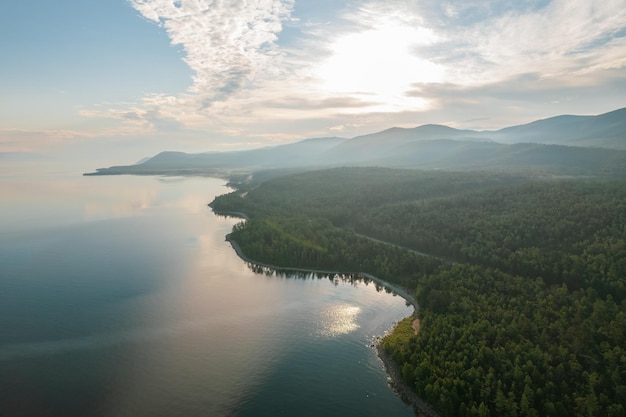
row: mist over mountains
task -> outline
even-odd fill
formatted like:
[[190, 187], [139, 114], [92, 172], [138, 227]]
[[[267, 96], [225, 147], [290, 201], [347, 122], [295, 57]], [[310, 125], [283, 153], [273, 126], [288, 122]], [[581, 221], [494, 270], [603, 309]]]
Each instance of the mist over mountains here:
[[103, 168], [87, 175], [105, 175], [128, 174], [205, 175], [242, 170], [286, 169], [298, 168], [307, 169], [340, 166], [376, 166], [402, 168], [473, 170], [523, 170], [556, 175], [585, 175], [626, 176], [626, 107], [611, 112], [595, 116], [579, 116], [563, 115], [494, 131], [460, 130], [445, 126], [428, 124], [413, 128], [392, 128], [379, 132], [347, 139], [335, 137], [308, 139], [291, 144], [241, 151], [190, 154], [181, 152], [164, 152], [135, 165]]

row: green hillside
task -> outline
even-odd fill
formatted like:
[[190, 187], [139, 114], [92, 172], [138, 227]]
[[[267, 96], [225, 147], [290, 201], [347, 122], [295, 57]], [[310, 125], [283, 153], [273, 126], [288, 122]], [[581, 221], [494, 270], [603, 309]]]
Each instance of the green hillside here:
[[[246, 212], [252, 219], [235, 227], [231, 236], [247, 256], [268, 264], [369, 273], [414, 290], [420, 306], [421, 329], [417, 337], [408, 326], [400, 326], [383, 343], [400, 367], [406, 383], [445, 416], [618, 416], [626, 414], [626, 180], [551, 180], [480, 172], [462, 173], [383, 169], [345, 168], [291, 175], [268, 180], [243, 193], [237, 192], [217, 198], [211, 205], [218, 212]], [[393, 244], [384, 244], [370, 238], [376, 238]]]

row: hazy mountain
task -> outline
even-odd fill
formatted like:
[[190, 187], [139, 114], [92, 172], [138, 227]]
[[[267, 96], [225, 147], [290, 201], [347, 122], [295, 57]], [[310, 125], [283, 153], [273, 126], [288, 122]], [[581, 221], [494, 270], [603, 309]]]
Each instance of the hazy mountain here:
[[242, 151], [220, 152], [215, 152], [195, 154], [168, 151], [162, 152], [140, 164], [99, 169], [94, 173], [86, 175], [145, 174], [208, 174], [220, 171], [240, 170], [244, 169], [249, 170], [306, 166], [320, 163], [320, 158], [325, 152], [348, 139], [330, 137], [326, 138], [313, 138], [290, 144]]
[[580, 116], [564, 115], [536, 121], [528, 124], [506, 128], [487, 134], [489, 138], [507, 143], [518, 143], [522, 142], [569, 145], [575, 146], [598, 147], [621, 149], [626, 149], [626, 107], [611, 112], [595, 116]]
[[479, 132], [468, 130], [459, 130], [445, 126], [430, 124], [408, 129], [402, 128], [393, 128], [380, 132], [356, 137], [340, 144], [329, 150], [325, 157], [329, 161], [340, 163], [352, 163], [370, 161], [374, 159], [391, 158], [398, 156], [408, 148], [419, 147], [418, 142], [441, 140], [486, 141], [490, 140], [480, 136]]
[[561, 174], [610, 175], [624, 175], [626, 164], [626, 108], [597, 116], [560, 116], [495, 131], [482, 131], [461, 130], [439, 125], [425, 125], [410, 129], [392, 128], [376, 133], [345, 139], [335, 137], [310, 139], [290, 144], [243, 151], [190, 154], [179, 152], [163, 152], [140, 164], [100, 169], [94, 175], [121, 174], [211, 174], [219, 172], [239, 170], [282, 169], [358, 165], [369, 165], [431, 169], [522, 169]]

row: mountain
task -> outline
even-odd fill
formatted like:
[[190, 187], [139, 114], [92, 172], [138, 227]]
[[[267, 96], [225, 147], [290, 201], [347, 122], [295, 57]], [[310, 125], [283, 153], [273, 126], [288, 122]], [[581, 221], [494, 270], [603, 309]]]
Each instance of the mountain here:
[[84, 175], [106, 175], [129, 174], [151, 175], [168, 174], [172, 175], [209, 174], [235, 170], [255, 170], [316, 165], [325, 165], [319, 158], [326, 152], [347, 139], [333, 137], [308, 139], [295, 143], [242, 151], [218, 152], [191, 154], [180, 152], [165, 151], [139, 164], [98, 169], [95, 173], [89, 173]]
[[353, 163], [364, 162], [386, 158], [392, 158], [418, 142], [438, 140], [481, 141], [489, 141], [489, 139], [480, 136], [479, 132], [468, 130], [460, 130], [440, 125], [429, 124], [413, 128], [393, 128], [380, 132], [356, 137], [350, 140], [345, 141], [331, 149], [324, 159], [337, 163]]
[[523, 142], [593, 147], [598, 147], [618, 149], [626, 149], [626, 107], [611, 112], [595, 116], [580, 116], [564, 115], [536, 121], [528, 124], [506, 128], [486, 134], [490, 139], [508, 143], [518, 143]]
[[290, 144], [242, 151], [189, 154], [181, 152], [163, 152], [139, 164], [101, 169], [88, 175], [133, 174], [208, 175], [237, 171], [257, 171], [266, 169], [321, 168], [336, 166], [377, 166], [434, 169], [466, 169], [535, 170], [543, 173], [595, 175], [625, 175], [626, 159], [626, 108], [596, 116], [560, 116], [495, 131], [460, 130], [444, 126], [430, 124], [408, 129], [396, 128], [348, 139], [334, 137], [309, 139]]

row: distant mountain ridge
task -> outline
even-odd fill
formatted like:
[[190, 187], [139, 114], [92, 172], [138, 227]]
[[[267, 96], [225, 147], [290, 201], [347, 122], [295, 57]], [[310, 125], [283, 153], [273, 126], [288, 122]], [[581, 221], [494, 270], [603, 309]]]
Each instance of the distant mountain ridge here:
[[562, 174], [605, 175], [626, 175], [626, 107], [596, 116], [579, 116], [563, 115], [493, 131], [460, 130], [445, 126], [429, 124], [411, 128], [392, 128], [379, 132], [346, 139], [334, 137], [308, 139], [295, 143], [242, 151], [199, 153], [163, 152], [141, 163], [102, 169], [88, 175], [140, 174], [209, 175], [224, 171], [303, 168], [307, 169], [337, 166], [376, 166], [429, 169], [516, 169]]
[[564, 115], [536, 121], [523, 125], [505, 128], [492, 133], [491, 139], [508, 143], [515, 143], [524, 142], [567, 145], [575, 146], [598, 147], [618, 149], [626, 149], [626, 107], [614, 111], [595, 116], [580, 116]]

